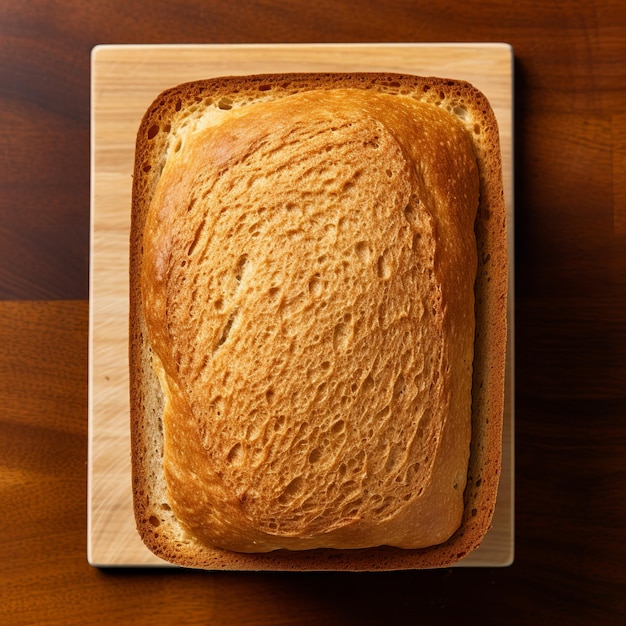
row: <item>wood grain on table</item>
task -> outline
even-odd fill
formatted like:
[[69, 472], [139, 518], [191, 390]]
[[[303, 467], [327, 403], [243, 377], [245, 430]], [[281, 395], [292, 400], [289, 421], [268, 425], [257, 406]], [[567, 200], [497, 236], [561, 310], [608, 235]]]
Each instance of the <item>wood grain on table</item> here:
[[[0, 454], [0, 521], [0, 624], [329, 624], [434, 623], [620, 625], [626, 621], [626, 383], [626, 63], [626, 5], [620, 0], [565, 1], [561, 2], [482, 0], [425, 2], [365, 0], [184, 1], [148, 3], [135, 0], [0, 2]], [[95, 44], [381, 42], [508, 42], [515, 51], [516, 413], [516, 556], [512, 567], [375, 574], [318, 574], [204, 573], [176, 570], [96, 569], [87, 565], [87, 395], [89, 200], [90, 52]]]

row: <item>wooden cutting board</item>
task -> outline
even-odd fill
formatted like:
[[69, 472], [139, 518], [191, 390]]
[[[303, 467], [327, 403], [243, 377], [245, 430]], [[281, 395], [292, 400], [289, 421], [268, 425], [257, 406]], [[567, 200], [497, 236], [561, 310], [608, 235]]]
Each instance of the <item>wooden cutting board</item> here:
[[[88, 525], [88, 561], [95, 566], [167, 566], [145, 548], [136, 531], [133, 516], [131, 486], [127, 348], [128, 284], [128, 243], [135, 136], [143, 113], [162, 90], [183, 82], [216, 76], [299, 71], [391, 71], [468, 80], [485, 93], [491, 102], [499, 122], [503, 159], [505, 192], [509, 213], [511, 262], [513, 258], [512, 67], [512, 49], [506, 44], [302, 44], [294, 45], [237, 45], [97, 46], [92, 55], [90, 335], [89, 386]], [[460, 566], [504, 566], [513, 560], [513, 317], [513, 292], [510, 302], [510, 343], [507, 381], [503, 471], [493, 526], [480, 548], [460, 562]]]

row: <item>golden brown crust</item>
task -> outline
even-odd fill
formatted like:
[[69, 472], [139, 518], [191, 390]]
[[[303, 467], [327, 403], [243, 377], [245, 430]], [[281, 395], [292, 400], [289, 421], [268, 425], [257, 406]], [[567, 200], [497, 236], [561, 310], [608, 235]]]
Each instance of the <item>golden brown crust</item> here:
[[[493, 114], [484, 96], [465, 83], [435, 79], [383, 74], [317, 75], [281, 75], [215, 79], [180, 86], [163, 93], [146, 114], [138, 134], [134, 179], [131, 245], [131, 339], [130, 343], [133, 476], [137, 525], [147, 545], [160, 557], [183, 565], [216, 569], [335, 569], [368, 570], [448, 566], [475, 548], [488, 528], [495, 503], [499, 472], [506, 323], [506, 293], [507, 271], [504, 206], [497, 130]], [[352, 550], [319, 549], [296, 553], [279, 551], [268, 554], [243, 554], [203, 546], [178, 527], [167, 503], [161, 472], [162, 439], [159, 427], [164, 404], [152, 360], [141, 302], [142, 242], [146, 217], [164, 167], [168, 151], [176, 151], [182, 125], [191, 127], [205, 124], [207, 106], [216, 113], [265, 100], [282, 99], [292, 94], [319, 90], [354, 89], [409, 96], [453, 113], [461, 121], [473, 143], [480, 174], [480, 204], [476, 227], [478, 242], [478, 275], [476, 281], [476, 349], [473, 386], [472, 446], [462, 526], [445, 544], [417, 550], [401, 550], [387, 547]]]

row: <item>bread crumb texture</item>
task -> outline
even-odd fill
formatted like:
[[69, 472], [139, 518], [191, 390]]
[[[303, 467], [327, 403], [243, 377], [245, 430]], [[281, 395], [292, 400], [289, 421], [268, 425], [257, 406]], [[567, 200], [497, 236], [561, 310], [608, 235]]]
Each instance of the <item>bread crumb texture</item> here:
[[260, 553], [282, 549], [365, 548], [384, 545], [413, 550], [444, 543], [459, 529], [464, 516], [479, 517], [464, 501], [472, 434], [472, 390], [475, 331], [475, 289], [478, 261], [475, 225], [481, 191], [481, 135], [493, 137], [491, 117], [477, 113], [475, 90], [462, 83], [440, 88], [436, 82], [390, 76], [287, 76], [207, 81], [170, 90], [145, 117], [138, 142], [134, 203], [134, 283], [136, 356], [134, 396], [134, 463], [136, 511], [144, 539], [161, 557], [207, 567], [199, 553], [223, 552]]

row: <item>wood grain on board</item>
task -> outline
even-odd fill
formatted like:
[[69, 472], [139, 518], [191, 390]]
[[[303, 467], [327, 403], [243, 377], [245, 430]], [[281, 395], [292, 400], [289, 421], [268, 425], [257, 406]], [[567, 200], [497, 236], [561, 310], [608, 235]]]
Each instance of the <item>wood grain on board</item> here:
[[[91, 211], [90, 352], [89, 375], [88, 555], [90, 563], [100, 566], [167, 565], [146, 549], [135, 530], [132, 506], [130, 467], [127, 346], [128, 290], [128, 242], [133, 161], [136, 132], [144, 112], [162, 90], [183, 82], [222, 75], [312, 71], [391, 71], [468, 80], [485, 93], [494, 108], [500, 128], [506, 200], [510, 215], [510, 244], [512, 253], [513, 230], [512, 50], [505, 44], [396, 44], [286, 45], [99, 46], [92, 52]], [[503, 470], [493, 527], [478, 550], [461, 561], [462, 566], [507, 566], [513, 558], [513, 344], [509, 351]], [[513, 329], [513, 294], [511, 290], [510, 335]]]

